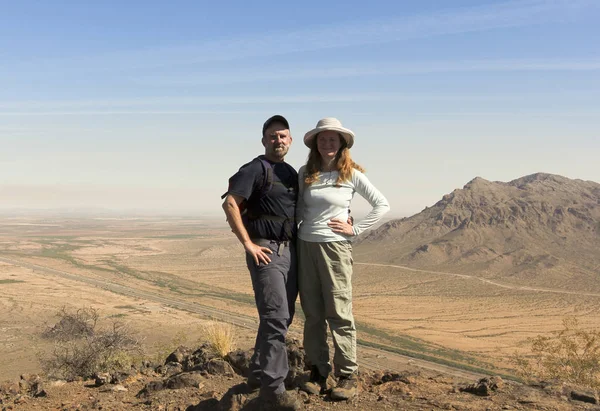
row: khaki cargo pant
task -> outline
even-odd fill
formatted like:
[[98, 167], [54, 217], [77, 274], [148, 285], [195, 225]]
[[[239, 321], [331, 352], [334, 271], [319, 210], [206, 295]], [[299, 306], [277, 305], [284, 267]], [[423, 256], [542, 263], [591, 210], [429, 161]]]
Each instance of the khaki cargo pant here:
[[304, 346], [308, 363], [318, 367], [320, 375], [327, 376], [332, 370], [329, 360], [329, 347], [327, 343], [327, 323], [329, 324], [335, 349], [333, 361], [336, 377], [354, 374], [358, 368], [356, 357], [356, 329], [352, 312], [352, 247], [349, 241], [326, 242], [322, 243], [298, 240], [297, 248], [298, 254], [298, 276], [301, 305], [306, 318], [304, 330]]

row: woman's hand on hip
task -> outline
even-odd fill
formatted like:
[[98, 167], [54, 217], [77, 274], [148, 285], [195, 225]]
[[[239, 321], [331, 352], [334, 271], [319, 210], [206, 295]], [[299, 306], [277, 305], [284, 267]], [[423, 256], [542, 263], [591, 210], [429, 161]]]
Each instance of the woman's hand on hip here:
[[328, 224], [328, 225], [335, 233], [342, 234], [349, 236], [353, 236], [354, 232], [352, 227], [353, 226], [348, 223], [336, 218], [332, 218]]

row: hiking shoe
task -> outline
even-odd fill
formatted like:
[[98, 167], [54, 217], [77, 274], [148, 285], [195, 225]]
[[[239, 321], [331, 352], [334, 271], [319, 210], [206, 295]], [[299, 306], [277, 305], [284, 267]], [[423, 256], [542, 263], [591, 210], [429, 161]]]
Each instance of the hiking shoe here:
[[249, 390], [251, 391], [255, 391], [261, 388], [261, 383], [260, 379], [255, 376], [251, 374], [247, 379], [246, 384]]
[[301, 390], [311, 395], [320, 395], [325, 389], [327, 378], [322, 376], [319, 371], [317, 366], [311, 366], [311, 370], [309, 380], [302, 384], [300, 387]]
[[271, 394], [262, 398], [263, 402], [263, 406], [260, 410], [294, 411], [298, 411], [302, 409], [302, 406], [300, 402], [294, 395], [287, 391], [285, 391], [279, 394]]
[[352, 374], [348, 376], [341, 376], [338, 380], [337, 386], [332, 389], [330, 396], [332, 400], [347, 400], [353, 397], [357, 394], [358, 379], [356, 374]]

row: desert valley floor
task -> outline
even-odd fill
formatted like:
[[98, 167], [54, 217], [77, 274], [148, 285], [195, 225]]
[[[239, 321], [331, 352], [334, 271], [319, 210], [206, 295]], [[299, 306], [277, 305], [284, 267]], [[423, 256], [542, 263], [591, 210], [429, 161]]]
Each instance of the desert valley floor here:
[[[4, 354], [0, 367], [0, 379], [15, 378], [22, 372], [39, 372], [38, 356], [48, 348], [39, 334], [61, 308], [95, 307], [104, 318], [117, 318], [126, 322], [143, 337], [148, 355], [161, 355], [165, 350], [182, 342], [192, 343], [201, 337], [200, 325], [211, 319], [184, 306], [203, 307], [217, 319], [228, 319], [218, 313], [231, 314], [250, 323], [256, 318], [251, 286], [242, 249], [222, 219], [163, 217], [126, 218], [48, 218], [28, 217], [0, 217], [0, 353]], [[560, 330], [565, 317], [574, 316], [584, 328], [600, 328], [600, 294], [596, 285], [579, 290], [532, 286], [520, 282], [494, 281], [469, 273], [427, 270], [378, 262], [373, 257], [373, 244], [355, 246], [354, 311], [361, 343], [477, 370], [514, 375], [510, 359], [516, 352], [527, 353], [527, 338]], [[240, 328], [239, 346], [252, 346], [253, 331]], [[302, 316], [300, 308], [293, 330], [300, 336]], [[177, 307], [168, 301], [179, 301]]]

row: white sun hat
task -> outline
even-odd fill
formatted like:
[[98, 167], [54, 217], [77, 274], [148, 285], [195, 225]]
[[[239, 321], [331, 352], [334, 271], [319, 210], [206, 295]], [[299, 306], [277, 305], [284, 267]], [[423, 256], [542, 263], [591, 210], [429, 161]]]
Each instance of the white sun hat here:
[[350, 129], [344, 128], [339, 120], [335, 118], [331, 117], [327, 117], [319, 120], [315, 128], [306, 133], [304, 137], [304, 143], [307, 147], [311, 148], [313, 141], [314, 137], [320, 132], [330, 130], [338, 132], [345, 139], [348, 148], [351, 148], [354, 142], [354, 134]]

